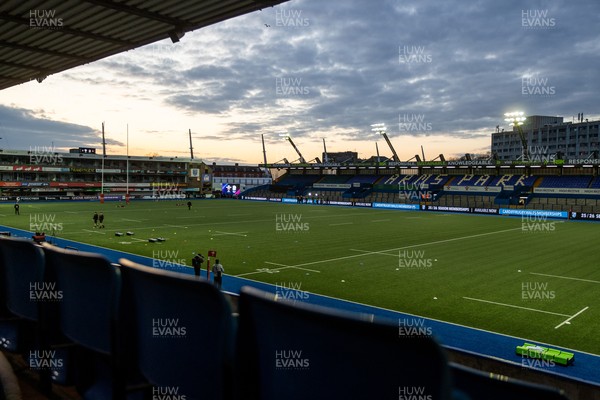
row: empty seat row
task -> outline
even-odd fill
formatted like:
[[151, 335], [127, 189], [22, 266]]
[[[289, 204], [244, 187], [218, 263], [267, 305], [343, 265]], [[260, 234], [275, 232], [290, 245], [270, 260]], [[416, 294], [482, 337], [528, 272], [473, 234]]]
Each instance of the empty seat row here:
[[[52, 371], [54, 382], [74, 383], [84, 399], [157, 399], [161, 398], [273, 400], [277, 399], [396, 398], [416, 393], [435, 399], [463, 398], [468, 399], [491, 398], [483, 377], [472, 371], [451, 368], [441, 347], [429, 336], [407, 338], [399, 334], [397, 325], [378, 322], [357, 315], [301, 303], [277, 301], [272, 294], [248, 287], [242, 289], [239, 299], [239, 316], [234, 320], [228, 302], [222, 293], [209, 283], [190, 276], [142, 266], [121, 258], [118, 266], [99, 255], [59, 249], [47, 245], [42, 248], [25, 239], [0, 238], [0, 272], [3, 297], [0, 336], [6, 350], [24, 351], [32, 367], [39, 366], [42, 372]], [[516, 395], [523, 384], [498, 379], [494, 395], [504, 393], [505, 398], [535, 398], [534, 392], [527, 392], [529, 397]], [[6, 327], [16, 320], [26, 321], [26, 329], [9, 335]], [[558, 391], [541, 387], [545, 399], [565, 399]]]

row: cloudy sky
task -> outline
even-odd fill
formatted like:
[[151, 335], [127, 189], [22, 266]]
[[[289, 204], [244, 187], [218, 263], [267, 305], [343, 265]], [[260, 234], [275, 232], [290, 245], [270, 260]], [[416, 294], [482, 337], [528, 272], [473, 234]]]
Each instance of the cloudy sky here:
[[100, 124], [105, 121], [109, 154], [125, 154], [129, 125], [129, 153], [135, 155], [155, 154], [185, 157], [189, 155], [188, 129], [192, 130], [195, 156], [208, 161], [254, 163], [262, 162], [261, 133], [266, 137], [268, 162], [298, 158], [290, 145], [279, 137], [280, 132], [289, 132], [307, 160], [321, 155], [324, 137], [329, 151], [356, 150], [363, 159], [375, 154], [376, 141], [382, 155], [391, 155], [384, 142], [369, 126], [374, 123], [385, 123], [391, 140], [403, 161], [412, 157], [423, 145], [428, 159], [443, 153], [447, 156], [490, 151], [490, 136], [497, 126], [508, 128], [501, 114], [520, 108], [528, 115], [559, 115], [570, 121], [581, 111], [589, 120], [600, 118], [600, 2], [596, 0], [511, 1], [363, 0], [292, 0], [281, 5], [186, 34], [178, 44], [164, 41], [48, 77], [43, 83], [31, 82], [0, 91], [0, 148], [17, 149], [52, 145], [61, 149], [83, 146], [101, 147]]

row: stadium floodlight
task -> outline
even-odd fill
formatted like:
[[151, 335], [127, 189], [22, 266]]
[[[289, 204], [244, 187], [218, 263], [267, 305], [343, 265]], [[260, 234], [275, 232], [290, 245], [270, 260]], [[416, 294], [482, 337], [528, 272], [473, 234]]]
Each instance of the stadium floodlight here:
[[522, 155], [517, 159], [521, 159], [525, 161], [529, 161], [529, 152], [526, 138], [522, 128], [521, 127], [526, 119], [522, 111], [515, 111], [515, 112], [504, 113], [505, 120], [512, 128], [516, 127], [518, 133], [521, 141], [522, 149]]
[[372, 130], [374, 132], [376, 132], [380, 134], [383, 134], [387, 132], [387, 128], [384, 123], [378, 123], [374, 124], [371, 124]]
[[504, 114], [505, 118], [505, 121], [510, 123], [508, 124], [511, 126], [518, 126], [523, 125], [523, 124], [526, 119], [526, 117], [524, 117], [524, 113], [520, 111], [514, 111], [516, 112], [512, 112], [506, 113]]

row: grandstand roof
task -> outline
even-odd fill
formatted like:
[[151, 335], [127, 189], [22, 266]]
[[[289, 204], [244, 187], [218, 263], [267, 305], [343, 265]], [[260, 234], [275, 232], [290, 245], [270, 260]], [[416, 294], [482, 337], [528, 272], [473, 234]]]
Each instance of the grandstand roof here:
[[8, 0], [0, 3], [0, 90], [36, 79], [40, 82], [49, 75], [145, 45], [168, 38], [175, 42], [187, 32], [251, 12], [282, 3], [289, 0], [152, 0], [148, 1], [128, 0]]

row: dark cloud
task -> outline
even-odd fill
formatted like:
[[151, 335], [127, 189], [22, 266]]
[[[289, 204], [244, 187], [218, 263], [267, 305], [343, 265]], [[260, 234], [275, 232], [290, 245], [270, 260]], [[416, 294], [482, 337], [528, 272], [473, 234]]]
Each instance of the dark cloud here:
[[[101, 143], [101, 133], [97, 130], [86, 126], [52, 120], [42, 109], [36, 111], [0, 105], [0, 136], [2, 140], [0, 144], [2, 148], [15, 149], [27, 149], [32, 146], [47, 147], [53, 146], [61, 150], [78, 147], [98, 147]], [[121, 142], [107, 140], [107, 144], [121, 145]]]

